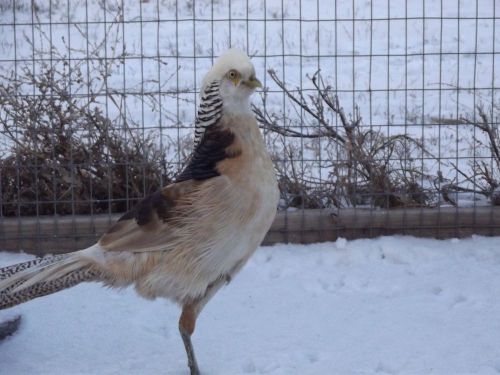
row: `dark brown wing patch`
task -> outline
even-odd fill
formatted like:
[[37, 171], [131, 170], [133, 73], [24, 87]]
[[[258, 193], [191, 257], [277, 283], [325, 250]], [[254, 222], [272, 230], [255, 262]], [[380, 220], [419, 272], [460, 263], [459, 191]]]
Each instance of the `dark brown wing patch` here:
[[220, 126], [213, 125], [207, 128], [200, 142], [194, 151], [186, 167], [177, 178], [176, 182], [188, 180], [203, 180], [215, 177], [221, 175], [217, 169], [217, 163], [227, 158], [231, 158], [239, 155], [233, 151], [227, 150], [233, 143], [235, 139], [234, 133], [227, 129], [221, 129]]
[[175, 220], [180, 213], [177, 209], [179, 205], [184, 206], [189, 205], [189, 195], [199, 188], [200, 183], [191, 180], [186, 182], [175, 183], [168, 186], [157, 192], [146, 197], [128, 212], [121, 217], [99, 240], [99, 244], [108, 250], [112, 250], [121, 251], [126, 249], [131, 250], [143, 251], [158, 245], [157, 241], [164, 241], [164, 237], [158, 236], [160, 232], [164, 234], [171, 228], [176, 225]]
[[131, 230], [130, 221], [135, 221], [136, 225], [144, 231], [148, 232], [156, 229], [162, 223], [166, 222], [171, 214], [171, 210], [175, 205], [175, 199], [168, 194], [167, 187], [144, 198], [129, 211], [120, 217], [117, 222], [113, 224], [101, 238], [100, 243], [105, 246], [118, 239], [120, 235], [124, 231]]
[[130, 210], [121, 217], [118, 222], [126, 220], [135, 219], [138, 225], [141, 226], [146, 225], [154, 219], [156, 214], [159, 219], [165, 221], [168, 219], [170, 210], [175, 203], [167, 197], [162, 191], [157, 191], [143, 199]]

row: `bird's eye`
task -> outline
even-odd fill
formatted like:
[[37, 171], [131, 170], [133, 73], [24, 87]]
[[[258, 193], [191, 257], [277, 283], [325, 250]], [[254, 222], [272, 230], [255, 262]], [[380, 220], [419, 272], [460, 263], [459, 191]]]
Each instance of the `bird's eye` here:
[[236, 78], [237, 74], [236, 71], [232, 70], [230, 71], [229, 72], [229, 78], [232, 79]]

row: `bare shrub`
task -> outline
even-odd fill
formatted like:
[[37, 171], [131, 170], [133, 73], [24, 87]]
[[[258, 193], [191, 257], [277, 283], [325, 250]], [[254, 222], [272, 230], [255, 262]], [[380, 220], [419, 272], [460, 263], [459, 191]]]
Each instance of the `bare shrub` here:
[[[316, 94], [305, 96], [301, 90], [291, 91], [273, 70], [268, 70], [273, 80], [291, 101], [297, 111], [302, 110], [305, 114], [302, 120], [309, 123], [300, 125], [299, 119], [290, 119], [283, 113], [269, 113], [264, 104], [261, 108], [253, 107], [254, 111], [265, 132], [278, 134], [290, 140], [296, 139], [312, 141], [319, 139], [326, 139], [326, 151], [329, 157], [320, 167], [329, 171], [328, 177], [318, 181], [309, 177], [304, 172], [304, 167], [298, 168], [292, 160], [304, 160], [291, 157], [290, 150], [285, 148], [284, 166], [280, 167], [279, 160], [277, 169], [282, 191], [282, 197], [288, 206], [314, 207], [371, 205], [384, 208], [418, 206], [430, 206], [435, 204], [435, 198], [429, 189], [422, 185], [430, 178], [415, 166], [412, 153], [427, 153], [421, 143], [405, 134], [389, 136], [380, 131], [362, 126], [362, 119], [356, 106], [353, 116], [348, 118], [332, 88], [323, 81], [319, 71], [310, 78]], [[286, 201], [288, 196], [297, 196], [300, 192], [301, 200]], [[331, 121], [334, 116], [338, 118], [340, 126], [334, 126]], [[315, 129], [301, 131], [296, 129]], [[303, 172], [298, 175], [297, 170]]]
[[[458, 119], [446, 118], [438, 118], [432, 119], [442, 125], [470, 125], [479, 131], [472, 136], [471, 145], [474, 154], [470, 161], [467, 162], [467, 170], [453, 162], [450, 163], [457, 176], [453, 180], [446, 179], [440, 174], [440, 185], [438, 189], [440, 193], [447, 202], [453, 205], [457, 205], [456, 196], [459, 193], [465, 193], [478, 194], [487, 198], [492, 205], [500, 205], [500, 135], [497, 123], [494, 119], [495, 105], [488, 114], [482, 105], [477, 105], [475, 114], [462, 116]], [[481, 155], [484, 151], [486, 155]]]
[[271, 153], [277, 175], [278, 183], [281, 194], [279, 209], [286, 209], [291, 207], [304, 208], [322, 208], [336, 206], [340, 205], [337, 199], [338, 195], [335, 184], [329, 184], [328, 181], [320, 181], [316, 178], [312, 177], [312, 170], [314, 167], [303, 161], [304, 157], [302, 149], [296, 144], [284, 142], [284, 137], [272, 137], [267, 136], [268, 148]]
[[10, 151], [0, 158], [2, 210], [4, 216], [43, 214], [81, 214], [107, 212], [123, 212], [138, 199], [169, 181], [172, 174], [172, 168], [167, 165], [165, 151], [161, 149], [152, 134], [144, 136], [135, 131], [119, 126], [117, 121], [110, 121], [91, 97], [88, 103], [79, 102], [68, 93], [68, 71], [58, 65], [52, 68], [47, 67], [37, 75], [26, 69], [23, 76], [37, 89], [38, 95], [21, 94], [23, 83], [15, 82], [0, 85], [0, 107], [2, 111], [0, 122], [4, 133], [10, 144]]
[[[123, 63], [123, 56], [113, 47], [119, 40], [108, 37], [108, 44], [115, 53], [106, 59], [99, 59], [99, 52], [103, 47], [103, 43], [89, 41], [88, 59], [77, 63], [70, 63], [66, 56], [50, 43], [50, 39], [40, 30], [41, 39], [47, 43], [44, 49], [38, 50], [33, 46], [37, 66], [26, 65], [18, 68], [17, 75], [2, 74], [0, 78], [0, 125], [3, 138], [3, 153], [0, 157], [0, 176], [1, 216], [26, 215], [81, 214], [125, 211], [139, 199], [170, 181], [178, 168], [167, 162], [168, 144], [161, 147], [156, 132], [143, 132], [128, 116], [124, 109], [125, 93], [120, 93], [108, 88], [107, 82], [113, 69]], [[104, 110], [103, 100], [113, 106], [113, 111]], [[50, 62], [42, 57], [50, 53]], [[140, 98], [147, 102], [148, 96]], [[153, 96], [151, 105], [155, 105]]]

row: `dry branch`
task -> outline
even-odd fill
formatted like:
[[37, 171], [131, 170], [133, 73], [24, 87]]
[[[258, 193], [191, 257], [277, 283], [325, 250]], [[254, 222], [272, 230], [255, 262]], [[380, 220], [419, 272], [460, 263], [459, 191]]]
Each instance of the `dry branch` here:
[[[487, 197], [493, 205], [500, 205], [500, 135], [496, 125], [493, 120], [493, 107], [490, 118], [487, 114], [482, 106], [478, 105], [476, 108], [477, 113], [467, 117], [463, 116], [456, 119], [448, 118], [432, 118], [437, 123], [447, 125], [468, 125], [474, 127], [480, 131], [479, 135], [475, 135], [472, 140], [472, 147], [476, 156], [481, 150], [485, 148], [489, 151], [493, 164], [485, 162], [484, 158], [480, 157], [473, 157], [469, 162], [466, 171], [455, 163], [450, 163], [453, 168], [461, 179], [456, 178], [452, 181], [448, 181], [439, 190], [443, 196], [449, 197], [450, 192], [464, 192], [481, 195]], [[480, 135], [484, 136], [486, 141], [479, 139]]]
[[[398, 164], [394, 157], [395, 153], [411, 161], [411, 147], [422, 153], [429, 154], [420, 142], [404, 134], [387, 136], [378, 131], [363, 128], [359, 108], [355, 107], [352, 118], [348, 118], [340, 102], [339, 98], [331, 87], [325, 83], [319, 71], [309, 78], [316, 91], [316, 95], [310, 95], [306, 98], [301, 90], [290, 90], [274, 70], [268, 70], [270, 77], [291, 101], [298, 111], [303, 111], [305, 124], [289, 119], [282, 113], [269, 113], [265, 104], [262, 109], [253, 108], [257, 118], [265, 132], [273, 133], [286, 138], [299, 138], [313, 140], [324, 140], [330, 156], [329, 164], [330, 172], [328, 178], [320, 182], [310, 184], [304, 173], [296, 174], [292, 157], [285, 154], [286, 167], [277, 168], [282, 187], [282, 196], [295, 195], [300, 191], [306, 196], [299, 201], [303, 208], [310, 192], [322, 192], [323, 198], [314, 198], [315, 206], [323, 206], [317, 201], [338, 206], [354, 206], [362, 204], [370, 204], [378, 207], [429, 206], [435, 204], [431, 192], [422, 186], [423, 172], [415, 169], [410, 161], [407, 165]], [[339, 126], [333, 126], [329, 118], [339, 118]], [[300, 152], [298, 160], [304, 160], [304, 155]], [[264, 94], [263, 105], [267, 101]], [[293, 127], [282, 126], [287, 123]], [[291, 205], [298, 203], [292, 200]], [[326, 193], [326, 185], [330, 193]], [[337, 150], [335, 154], [331, 150]]]

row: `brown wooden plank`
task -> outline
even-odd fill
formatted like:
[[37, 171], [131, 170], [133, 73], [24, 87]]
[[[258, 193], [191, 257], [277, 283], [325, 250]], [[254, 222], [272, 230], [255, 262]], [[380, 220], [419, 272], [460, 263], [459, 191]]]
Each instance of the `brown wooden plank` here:
[[[466, 237], [472, 234], [489, 235], [500, 235], [500, 207], [444, 207], [432, 209], [425, 208], [380, 210], [358, 209], [326, 210], [303, 210], [279, 212], [271, 228], [264, 241], [266, 245], [278, 243], [307, 243], [333, 241], [340, 237], [351, 239], [400, 234], [436, 238]], [[4, 218], [0, 218], [0, 250], [13, 251], [21, 250], [39, 255], [72, 251], [90, 246], [120, 215], [96, 215], [94, 216]]]

